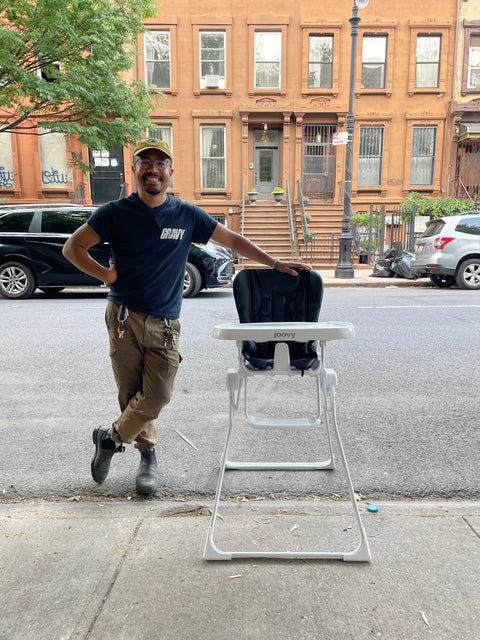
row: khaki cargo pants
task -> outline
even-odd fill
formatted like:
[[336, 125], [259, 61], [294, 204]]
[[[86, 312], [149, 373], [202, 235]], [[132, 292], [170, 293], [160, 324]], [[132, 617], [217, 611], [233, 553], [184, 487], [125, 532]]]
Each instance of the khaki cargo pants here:
[[124, 338], [119, 338], [118, 327], [118, 317], [119, 305], [108, 300], [105, 316], [109, 336], [111, 364], [118, 389], [118, 397], [121, 414], [112, 426], [111, 437], [114, 441], [121, 443], [131, 443], [135, 440], [135, 447], [141, 451], [156, 445], [157, 437], [154, 421], [158, 416], [162, 408], [169, 402], [173, 392], [174, 382], [181, 357], [179, 353], [180, 323], [178, 319], [170, 321], [176, 337], [173, 346], [164, 347], [165, 320], [129, 310], [129, 317], [125, 324]]

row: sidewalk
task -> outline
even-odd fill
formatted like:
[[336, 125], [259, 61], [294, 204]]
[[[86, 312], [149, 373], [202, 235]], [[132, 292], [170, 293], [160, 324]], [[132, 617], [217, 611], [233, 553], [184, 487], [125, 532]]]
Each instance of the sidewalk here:
[[[207, 506], [199, 503], [167, 503], [145, 500], [141, 502], [0, 505], [1, 640], [44, 640], [77, 639], [102, 640], [226, 640], [365, 640], [379, 637], [388, 640], [477, 640], [480, 614], [480, 503], [377, 503], [379, 513], [368, 513], [362, 505], [362, 519], [368, 535], [374, 562], [369, 564], [334, 561], [237, 560], [207, 563], [201, 558], [209, 522]], [[345, 524], [352, 507], [336, 502], [253, 501], [222, 505], [222, 527], [227, 527], [228, 536], [257, 551], [265, 544], [286, 544], [289, 549], [320, 544], [315, 531], [335, 530], [345, 546], [353, 532]]]
[[382, 278], [376, 277], [372, 277], [373, 269], [357, 268], [354, 269], [354, 277], [347, 279], [335, 277], [335, 269], [329, 270], [320, 270], [319, 272], [323, 279], [325, 287], [385, 287], [402, 287], [413, 288], [421, 287], [434, 288], [428, 277], [423, 277], [413, 280], [401, 277]]

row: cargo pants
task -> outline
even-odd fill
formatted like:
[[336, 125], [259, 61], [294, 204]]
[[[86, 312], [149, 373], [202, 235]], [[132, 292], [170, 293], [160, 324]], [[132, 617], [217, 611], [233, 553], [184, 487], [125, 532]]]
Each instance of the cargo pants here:
[[165, 345], [165, 319], [129, 310], [129, 316], [126, 322], [123, 337], [119, 337], [118, 326], [118, 317], [119, 305], [108, 300], [105, 316], [109, 337], [111, 363], [118, 390], [118, 398], [121, 414], [112, 424], [111, 438], [118, 443], [131, 443], [135, 441], [135, 447], [141, 452], [157, 444], [157, 435], [154, 422], [163, 407], [170, 402], [173, 391], [175, 378], [181, 358], [179, 351], [180, 325], [179, 320], [170, 320], [175, 337], [174, 343]]

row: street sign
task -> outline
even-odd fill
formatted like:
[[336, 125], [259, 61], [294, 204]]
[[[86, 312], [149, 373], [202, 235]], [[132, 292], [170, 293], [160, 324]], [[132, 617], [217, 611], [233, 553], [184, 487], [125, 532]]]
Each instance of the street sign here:
[[346, 130], [345, 132], [341, 132], [333, 133], [333, 137], [332, 144], [335, 146], [342, 145], [346, 145], [348, 142], [348, 133]]

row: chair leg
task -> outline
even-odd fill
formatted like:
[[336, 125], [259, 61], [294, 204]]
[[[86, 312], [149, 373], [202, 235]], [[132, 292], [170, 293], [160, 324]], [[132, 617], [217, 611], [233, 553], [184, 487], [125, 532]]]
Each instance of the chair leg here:
[[372, 558], [366, 533], [362, 523], [348, 466], [337, 422], [335, 400], [336, 376], [335, 372], [332, 369], [326, 370], [326, 383], [323, 387], [324, 393], [324, 400], [326, 407], [329, 406], [329, 410], [332, 420], [332, 424], [346, 476], [349, 494], [353, 509], [355, 518], [360, 531], [361, 539], [357, 548], [353, 551], [348, 553], [344, 553], [342, 559], [346, 561], [363, 561], [370, 562]]
[[337, 423], [335, 401], [336, 373], [330, 369], [326, 371], [321, 386], [323, 399], [325, 422], [331, 448], [330, 435], [330, 430], [332, 426], [338, 446], [346, 475], [350, 498], [361, 537], [359, 545], [352, 552], [277, 552], [261, 551], [257, 552], [243, 551], [221, 551], [214, 543], [214, 531], [225, 473], [228, 463], [228, 452], [233, 424], [235, 408], [235, 393], [239, 387], [239, 381], [238, 372], [232, 371], [227, 374], [227, 384], [230, 402], [229, 419], [217, 485], [215, 498], [204, 551], [203, 558], [208, 561], [229, 560], [236, 558], [299, 558], [322, 559], [336, 559], [346, 561], [357, 561], [370, 562], [372, 558], [366, 533], [362, 523], [344, 450]]
[[204, 560], [230, 560], [232, 556], [231, 553], [222, 551], [217, 548], [214, 542], [213, 537], [221, 494], [226, 466], [229, 445], [233, 423], [235, 407], [235, 394], [239, 386], [239, 379], [238, 372], [234, 371], [229, 371], [227, 375], [227, 386], [229, 393], [229, 421], [221, 460], [220, 467], [212, 513], [203, 556]]

